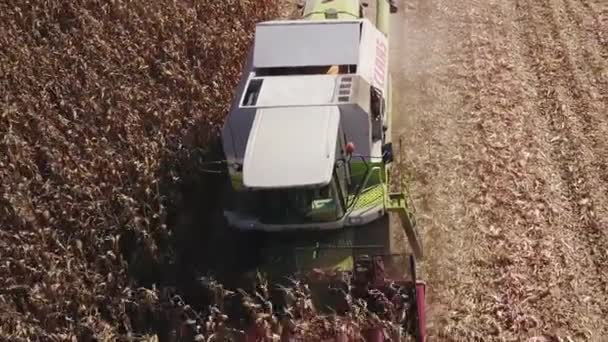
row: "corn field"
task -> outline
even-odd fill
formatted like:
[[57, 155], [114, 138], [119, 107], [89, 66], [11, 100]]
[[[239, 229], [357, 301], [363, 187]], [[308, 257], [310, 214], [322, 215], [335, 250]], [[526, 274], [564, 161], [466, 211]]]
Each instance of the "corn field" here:
[[[0, 339], [13, 341], [116, 340], [129, 337], [158, 336], [162, 341], [174, 336], [180, 317], [166, 307], [175, 294], [175, 237], [171, 225], [177, 220], [175, 207], [184, 204], [184, 189], [194, 186], [208, 193], [209, 203], [196, 203], [201, 209], [212, 205], [213, 188], [195, 178], [196, 161], [209, 154], [210, 145], [227, 110], [257, 21], [277, 16], [275, 3], [268, 1], [130, 1], [126, 0], [26, 1], [0, 1]], [[197, 228], [204, 233], [207, 228], [204, 224]]]

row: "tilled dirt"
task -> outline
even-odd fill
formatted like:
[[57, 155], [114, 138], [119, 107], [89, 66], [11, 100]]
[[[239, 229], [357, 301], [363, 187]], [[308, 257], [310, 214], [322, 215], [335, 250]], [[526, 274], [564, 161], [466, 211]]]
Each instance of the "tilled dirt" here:
[[605, 1], [575, 0], [515, 0], [511, 1], [451, 0], [414, 0], [403, 3], [400, 20], [393, 25], [392, 66], [399, 95], [396, 107], [401, 110], [397, 131], [402, 137], [405, 156], [413, 177], [413, 193], [417, 195], [419, 218], [425, 239], [424, 275], [429, 284], [429, 339], [445, 341], [495, 340], [530, 341], [572, 340], [579, 341], [603, 341], [608, 339], [608, 232], [608, 146], [607, 137], [608, 69], [608, 5]]

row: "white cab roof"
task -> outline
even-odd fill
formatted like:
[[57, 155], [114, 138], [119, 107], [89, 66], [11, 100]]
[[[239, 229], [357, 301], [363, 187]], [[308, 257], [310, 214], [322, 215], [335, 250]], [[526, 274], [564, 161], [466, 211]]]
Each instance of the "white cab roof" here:
[[321, 186], [327, 184], [331, 181], [334, 164], [340, 114], [339, 108], [335, 106], [310, 106], [308, 107], [282, 107], [262, 108], [258, 109], [248, 141], [243, 163], [243, 180], [245, 187], [263, 189], [290, 187]]
[[298, 21], [274, 21], [259, 23], [256, 28], [254, 47], [254, 67], [259, 68], [290, 67], [337, 65], [356, 65], [359, 59], [359, 47], [361, 31], [361, 20], [350, 21], [344, 20], [318, 21], [296, 20]]

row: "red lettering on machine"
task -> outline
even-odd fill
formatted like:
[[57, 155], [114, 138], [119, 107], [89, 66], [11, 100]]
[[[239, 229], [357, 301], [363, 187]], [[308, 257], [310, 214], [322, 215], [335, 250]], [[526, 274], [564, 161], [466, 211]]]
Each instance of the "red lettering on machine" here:
[[374, 86], [378, 87], [379, 89], [384, 90], [384, 86], [386, 73], [387, 55], [387, 47], [382, 39], [378, 38], [376, 41], [376, 50], [374, 70], [373, 76], [373, 80]]

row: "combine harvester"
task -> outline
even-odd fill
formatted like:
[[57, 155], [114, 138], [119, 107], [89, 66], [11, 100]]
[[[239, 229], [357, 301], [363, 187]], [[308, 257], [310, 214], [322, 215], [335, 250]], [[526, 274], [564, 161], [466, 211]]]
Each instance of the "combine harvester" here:
[[[309, 0], [304, 7], [302, 20], [260, 22], [256, 28], [254, 44], [232, 107], [221, 134], [231, 181], [231, 191], [224, 212], [229, 225], [247, 236], [246, 243], [256, 245], [260, 267], [272, 277], [309, 271], [340, 269], [349, 273], [355, 282], [367, 281], [371, 287], [382, 288], [386, 283], [398, 284], [405, 295], [407, 312], [400, 322], [404, 335], [414, 337], [416, 341], [424, 341], [424, 283], [415, 278], [415, 258], [421, 258], [423, 253], [408, 195], [401, 181], [391, 182], [390, 170], [393, 160], [391, 121], [393, 115], [391, 78], [389, 74], [389, 18], [393, 8], [386, 0], [377, 0], [375, 24], [364, 16], [364, 5], [357, 0]], [[376, 342], [388, 340], [379, 330], [370, 332], [368, 341]], [[395, 183], [400, 191], [391, 192], [388, 185]], [[409, 241], [411, 255], [405, 252]]]

